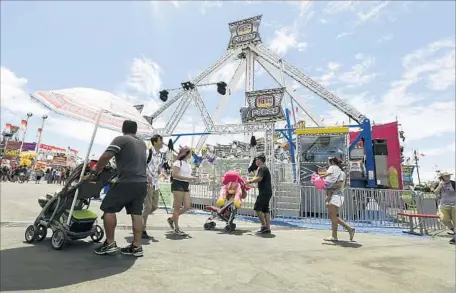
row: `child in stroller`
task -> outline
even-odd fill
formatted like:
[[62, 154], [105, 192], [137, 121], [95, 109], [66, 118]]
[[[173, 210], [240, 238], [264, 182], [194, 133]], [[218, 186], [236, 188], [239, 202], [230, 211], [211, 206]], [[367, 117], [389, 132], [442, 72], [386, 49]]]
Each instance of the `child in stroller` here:
[[236, 172], [227, 172], [223, 178], [219, 197], [216, 203], [216, 207], [212, 206], [205, 207], [207, 208], [205, 209], [211, 212], [211, 216], [206, 221], [204, 225], [204, 230], [211, 230], [215, 228], [216, 224], [214, 220], [218, 219], [227, 223], [224, 228], [224, 232], [230, 232], [236, 230], [236, 225], [234, 222], [236, 215], [236, 211], [241, 207], [243, 199], [247, 198], [247, 191], [251, 188], [245, 184], [245, 183], [241, 176]]
[[[83, 239], [89, 237], [95, 242], [101, 241], [104, 236], [104, 231], [97, 223], [97, 215], [88, 209], [90, 205], [90, 201], [94, 194], [99, 194], [102, 188], [117, 175], [117, 171], [108, 165], [102, 172], [96, 175], [91, 175], [90, 170], [96, 165], [97, 161], [93, 160], [87, 164], [83, 180], [79, 181], [82, 171], [83, 163], [76, 167], [70, 175], [62, 190], [52, 195], [47, 195], [38, 199], [38, 203], [42, 209], [40, 213], [33, 224], [28, 227], [25, 232], [25, 238], [26, 242], [31, 243], [35, 241], [41, 241], [46, 238], [48, 228], [53, 231], [51, 242], [53, 248], [57, 250], [62, 249], [68, 240], [74, 240]], [[77, 198], [73, 213], [70, 215], [70, 209], [77, 192]], [[70, 218], [69, 226], [67, 223], [68, 218]]]

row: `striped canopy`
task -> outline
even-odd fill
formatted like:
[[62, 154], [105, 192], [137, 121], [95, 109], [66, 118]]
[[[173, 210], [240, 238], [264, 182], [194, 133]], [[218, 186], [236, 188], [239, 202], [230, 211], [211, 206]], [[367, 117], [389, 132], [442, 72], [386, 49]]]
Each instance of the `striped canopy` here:
[[48, 91], [38, 91], [31, 94], [31, 97], [52, 111], [65, 116], [76, 118], [76, 119], [92, 123], [96, 123], [97, 115], [103, 111], [99, 124], [100, 127], [116, 131], [121, 132], [122, 124], [125, 120], [131, 120], [137, 122], [138, 126], [138, 135], [152, 135], [154, 131], [153, 127], [148, 122], [139, 112], [134, 106], [127, 103], [120, 98], [108, 92], [87, 88], [71, 88], [67, 89]]

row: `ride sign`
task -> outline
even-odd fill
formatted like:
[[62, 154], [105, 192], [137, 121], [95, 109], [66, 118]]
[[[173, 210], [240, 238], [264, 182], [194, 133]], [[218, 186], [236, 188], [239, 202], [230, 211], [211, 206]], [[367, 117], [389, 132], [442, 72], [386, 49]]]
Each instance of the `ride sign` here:
[[261, 38], [259, 34], [259, 26], [261, 21], [262, 15], [234, 22], [229, 23], [229, 27], [231, 34], [230, 43], [229, 41], [228, 50], [234, 49], [243, 45], [253, 43], [261, 43]]
[[281, 105], [284, 93], [284, 88], [280, 88], [276, 89], [269, 89], [257, 91], [247, 92], [246, 95], [248, 106], [244, 111], [243, 122], [273, 122], [278, 121], [285, 120], [285, 117], [283, 109]]

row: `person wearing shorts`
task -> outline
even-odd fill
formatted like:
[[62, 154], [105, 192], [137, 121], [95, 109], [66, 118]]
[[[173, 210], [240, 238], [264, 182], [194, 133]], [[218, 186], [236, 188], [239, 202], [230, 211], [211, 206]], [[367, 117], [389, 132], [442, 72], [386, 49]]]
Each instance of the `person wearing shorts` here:
[[272, 189], [271, 174], [267, 166], [264, 165], [266, 161], [266, 157], [263, 155], [261, 155], [256, 158], [256, 164], [258, 168], [256, 177], [252, 180], [245, 183], [247, 184], [258, 183], [258, 195], [256, 201], [254, 205], [254, 209], [261, 223], [261, 228], [256, 232], [261, 233], [271, 233], [270, 222], [270, 209], [269, 207], [272, 196]]
[[117, 251], [118, 248], [114, 239], [114, 234], [117, 222], [116, 214], [125, 208], [127, 213], [131, 215], [134, 238], [133, 243], [126, 247], [120, 249], [120, 253], [138, 257], [143, 256], [143, 250], [141, 244], [141, 237], [143, 229], [143, 222], [142, 215], [144, 200], [147, 194], [147, 176], [146, 172], [147, 166], [147, 147], [145, 143], [136, 136], [137, 129], [137, 125], [135, 121], [125, 120], [122, 126], [123, 136], [116, 137], [101, 156], [98, 161], [93, 171], [97, 173], [101, 172], [110, 160], [115, 157], [117, 167], [119, 175], [109, 190], [102, 202], [100, 209], [104, 212], [103, 219], [106, 236], [105, 242], [93, 251], [99, 255], [109, 254]]
[[333, 157], [329, 158], [329, 162], [330, 166], [333, 170], [330, 175], [336, 174], [337, 178], [334, 178], [334, 182], [329, 191], [328, 189], [325, 202], [328, 209], [328, 215], [331, 221], [332, 232], [331, 236], [324, 239], [324, 241], [338, 241], [338, 225], [342, 226], [348, 231], [350, 240], [352, 242], [355, 234], [355, 229], [351, 227], [339, 217], [339, 210], [342, 205], [344, 201], [344, 197], [343, 193], [345, 184], [346, 176], [343, 170], [342, 161], [337, 158]]
[[[451, 180], [452, 173], [446, 172], [442, 172], [439, 177], [439, 184], [434, 192], [437, 198], [439, 204], [438, 209], [438, 214], [442, 223], [452, 232], [449, 233], [455, 234], [456, 216], [456, 196], [455, 181]], [[455, 236], [450, 240], [450, 244], [455, 244]]]
[[[190, 159], [192, 154], [189, 148], [185, 147], [180, 150], [172, 167], [172, 175], [171, 190], [173, 194], [173, 213], [172, 217], [168, 218], [167, 221], [170, 227], [177, 235], [184, 236], [187, 234], [180, 229], [179, 224], [179, 217], [190, 209], [190, 190], [189, 186], [191, 181], [195, 178], [191, 176], [192, 171], [191, 167], [187, 161]], [[183, 202], [183, 209], [182, 207]]]
[[152, 148], [149, 150], [147, 171], [148, 175], [148, 188], [147, 195], [144, 201], [144, 207], [142, 215], [144, 224], [143, 227], [142, 238], [145, 239], [150, 239], [150, 238], [146, 230], [148, 216], [157, 210], [160, 193], [159, 186], [159, 178], [160, 170], [163, 164], [163, 157], [159, 150], [163, 147], [163, 138], [159, 135], [154, 135], [151, 139]]

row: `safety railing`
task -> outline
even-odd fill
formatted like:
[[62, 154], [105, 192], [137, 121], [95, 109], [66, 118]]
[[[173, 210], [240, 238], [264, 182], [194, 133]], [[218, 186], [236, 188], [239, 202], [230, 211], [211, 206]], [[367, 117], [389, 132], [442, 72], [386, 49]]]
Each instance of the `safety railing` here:
[[[340, 216], [354, 227], [393, 228], [401, 228], [406, 229], [410, 226], [409, 217], [400, 216], [399, 213], [437, 214], [437, 200], [433, 194], [403, 190], [388, 190], [353, 188], [347, 187], [344, 191], [344, 202], [340, 209]], [[271, 218], [287, 221], [291, 223], [330, 224], [325, 203], [325, 191], [318, 190], [312, 186], [304, 186], [293, 182], [293, 175], [289, 167], [277, 164], [272, 173], [273, 177], [274, 195], [271, 201]], [[224, 163], [212, 169], [212, 173], [199, 174], [199, 179], [191, 184], [191, 195], [192, 209], [205, 210], [206, 206], [214, 206], [220, 194], [222, 177], [224, 173], [236, 166], [240, 169], [248, 168], [248, 161], [231, 164]], [[248, 192], [238, 213], [242, 216], [255, 216], [253, 209], [258, 193], [256, 186]], [[428, 219], [412, 218], [414, 225], [424, 225], [426, 231], [435, 231], [443, 228], [438, 219]], [[160, 188], [166, 205], [170, 206], [172, 202], [172, 196], [169, 182], [162, 182]]]

